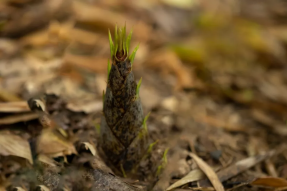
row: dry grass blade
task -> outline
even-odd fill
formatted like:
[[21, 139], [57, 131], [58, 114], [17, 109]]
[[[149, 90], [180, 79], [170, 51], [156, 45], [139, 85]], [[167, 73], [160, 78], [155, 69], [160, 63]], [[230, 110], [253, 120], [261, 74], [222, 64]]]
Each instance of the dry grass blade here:
[[0, 133], [0, 155], [9, 156], [16, 156], [21, 157], [26, 159], [32, 164], [33, 164], [31, 151], [30, 148], [28, 141], [16, 135], [14, 135], [8, 132], [8, 131], [4, 131]]
[[200, 158], [196, 155], [192, 153], [188, 154], [194, 159], [199, 167], [205, 174], [208, 178], [214, 187], [216, 191], [224, 191], [224, 188], [221, 182], [216, 174], [211, 167], [207, 164]]
[[9, 116], [8, 117], [0, 118], [0, 125], [3, 125], [12, 124], [25, 121], [29, 121], [37, 118], [38, 116], [37, 114], [33, 113], [24, 113], [26, 114], [21, 114]]
[[181, 179], [176, 182], [169, 187], [168, 186], [167, 191], [174, 189], [188, 183], [190, 183], [201, 179], [205, 176], [201, 169], [195, 169], [190, 172], [185, 176]]
[[23, 101], [19, 102], [14, 102], [0, 103], [0, 112], [25, 112], [30, 111], [30, 110], [26, 101]]

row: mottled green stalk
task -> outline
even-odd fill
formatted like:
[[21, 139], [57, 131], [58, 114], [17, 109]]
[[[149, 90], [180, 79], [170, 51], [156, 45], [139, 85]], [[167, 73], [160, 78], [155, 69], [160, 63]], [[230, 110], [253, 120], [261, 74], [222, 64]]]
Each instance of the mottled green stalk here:
[[136, 84], [132, 70], [132, 66], [138, 46], [135, 49], [129, 56], [129, 54], [132, 32], [126, 37], [126, 27], [118, 29], [116, 26], [114, 41], [113, 40], [110, 31], [109, 35], [111, 58], [111, 66], [108, 64], [108, 81], [105, 95], [103, 97], [104, 100], [103, 115], [101, 122], [101, 127], [102, 147], [107, 157], [116, 167], [124, 172], [129, 172], [136, 166], [147, 150], [148, 145], [147, 140], [147, 132], [141, 103], [139, 95], [141, 80]]

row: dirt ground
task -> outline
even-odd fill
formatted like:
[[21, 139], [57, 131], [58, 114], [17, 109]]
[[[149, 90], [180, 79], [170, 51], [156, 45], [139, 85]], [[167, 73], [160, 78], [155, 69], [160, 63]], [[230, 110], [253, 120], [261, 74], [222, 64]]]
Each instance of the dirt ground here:
[[[287, 148], [286, 144], [287, 124], [287, 2], [283, 0], [215, 0], [211, 1], [187, 0], [120, 1], [88, 0], [6, 0], [0, 2], [0, 190], [96, 190], [152, 190], [156, 191], [221, 190], [287, 190]], [[107, 84], [107, 66], [110, 53], [108, 31], [114, 32], [115, 25], [121, 26], [126, 25], [128, 31], [133, 30], [131, 49], [140, 44], [133, 66], [133, 71], [137, 81], [142, 80], [140, 95], [145, 116], [150, 112], [147, 124], [149, 135], [154, 144], [148, 161], [142, 163], [134, 176], [125, 176], [121, 171], [115, 171], [101, 154], [99, 146], [100, 135], [99, 130], [103, 106], [102, 96]], [[157, 177], [152, 176], [155, 167], [163, 167]], [[34, 111], [31, 111], [31, 99], [37, 99]], [[39, 108], [48, 112], [48, 119], [39, 112]], [[46, 95], [46, 104], [41, 103], [42, 95]], [[56, 127], [57, 132], [49, 130], [51, 126]]]

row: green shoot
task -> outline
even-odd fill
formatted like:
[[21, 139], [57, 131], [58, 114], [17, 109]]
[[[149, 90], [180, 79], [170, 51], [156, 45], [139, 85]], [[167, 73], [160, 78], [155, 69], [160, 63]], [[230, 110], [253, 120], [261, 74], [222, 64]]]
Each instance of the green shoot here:
[[148, 119], [151, 112], [149, 112], [145, 117], [143, 122], [143, 126], [147, 133], [147, 123], [146, 125], [147, 119]]
[[122, 36], [123, 32], [122, 28], [119, 29], [119, 33], [118, 36], [119, 34], [118, 43], [118, 51], [121, 52], [123, 47], [122, 46], [123, 39]]
[[167, 154], [169, 150], [169, 148], [168, 148], [166, 149], [165, 150], [163, 156], [163, 160], [164, 164], [167, 164]]
[[129, 53], [129, 49], [132, 35], [132, 31], [131, 30], [126, 40], [126, 50], [127, 54], [126, 52], [127, 56]]
[[126, 24], [125, 26], [121, 28], [120, 26], [119, 29], [116, 25], [115, 29], [114, 40], [113, 42], [112, 37], [109, 29], [109, 38], [110, 44], [112, 61], [114, 57], [115, 58], [117, 59], [117, 52], [120, 57], [120, 58], [126, 60], [128, 57], [131, 63], [132, 64], [135, 58], [135, 55], [139, 47], [139, 45], [135, 48], [131, 55], [129, 55], [130, 44], [132, 35], [132, 31], [130, 32], [128, 36], [126, 36]]
[[126, 54], [126, 24], [123, 29], [122, 36], [122, 44], [124, 55]]
[[156, 140], [156, 141], [150, 144], [148, 149], [147, 153], [150, 154], [154, 146], [154, 145], [158, 143], [158, 140]]
[[139, 45], [137, 45], [137, 46], [129, 57], [129, 59], [131, 63], [131, 66], [133, 62], [137, 51], [139, 47]]
[[125, 178], [127, 177], [124, 169], [122, 164], [120, 166], [124, 179]]
[[141, 77], [137, 85], [136, 92], [136, 98], [139, 98], [139, 92], [142, 81], [142, 79]]
[[110, 48], [111, 58], [113, 58], [114, 54], [114, 44], [111, 36], [110, 29], [109, 32], [109, 38]]
[[95, 128], [97, 133], [100, 134], [100, 125], [99, 124], [95, 124]]
[[151, 153], [154, 146], [155, 145], [159, 142], [158, 141], [157, 139], [156, 141], [150, 144], [147, 151], [143, 157], [142, 156], [142, 160], [146, 159]]
[[108, 70], [107, 80], [109, 80], [109, 76], [111, 69], [111, 65], [109, 59], [108, 62], [107, 70]]
[[117, 33], [118, 29], [116, 24], [115, 31], [115, 46], [114, 51], [114, 55], [115, 57], [118, 49], [118, 37], [119, 39], [118, 35], [118, 31]]
[[159, 176], [162, 170], [165, 166], [167, 163], [167, 154], [169, 149], [167, 149], [169, 148], [165, 149], [163, 156], [161, 165], [159, 166], [158, 166], [156, 174], [157, 178]]

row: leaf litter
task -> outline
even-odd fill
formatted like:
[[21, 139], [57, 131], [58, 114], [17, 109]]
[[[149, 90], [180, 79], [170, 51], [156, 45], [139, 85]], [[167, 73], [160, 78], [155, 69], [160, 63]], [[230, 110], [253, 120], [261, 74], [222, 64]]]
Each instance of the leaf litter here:
[[[214, 175], [219, 178], [218, 184], [222, 184], [225, 190], [255, 190], [273, 188], [279, 190], [286, 188], [286, 151], [281, 146], [286, 138], [286, 65], [286, 11], [281, 9], [286, 5], [280, 0], [246, 1], [228, 0], [223, 2], [217, 0], [209, 4], [198, 1], [141, 1], [133, 2], [81, 1], [77, 0], [69, 1], [11, 1], [1, 1], [1, 12], [5, 13], [1, 18], [0, 59], [0, 112], [1, 146], [0, 171], [4, 176], [0, 178], [0, 184], [11, 189], [15, 187], [27, 190], [39, 188], [52, 190], [56, 187], [62, 187], [68, 190], [75, 188], [82, 190], [115, 189], [122, 185], [123, 190], [195, 190], [214, 189], [206, 175]], [[148, 130], [155, 142], [169, 147], [168, 162], [162, 175], [156, 180], [152, 180], [147, 176], [149, 163], [157, 164], [161, 159], [164, 149], [155, 144], [151, 158], [146, 164], [142, 164], [136, 179], [119, 178], [122, 174], [108, 170], [105, 159], [98, 156], [98, 141], [101, 137], [94, 125], [99, 124], [102, 107], [102, 90], [106, 86], [107, 66], [110, 52], [107, 33], [108, 29], [126, 23], [128, 31], [133, 27], [132, 50], [141, 42], [133, 66], [137, 82], [142, 76], [142, 87], [139, 93], [142, 98], [144, 113], [151, 112], [147, 125]], [[29, 111], [26, 100], [47, 93], [46, 113]], [[192, 152], [204, 162], [204, 168], [199, 166], [194, 158], [186, 154]], [[33, 162], [33, 169], [22, 163], [21, 159]], [[261, 12], [255, 11], [258, 6], [262, 8]], [[18, 15], [28, 15], [20, 20]], [[35, 171], [40, 177], [36, 182]], [[33, 13], [32, 9], [43, 10]], [[61, 181], [65, 182], [65, 186], [60, 185]]]

